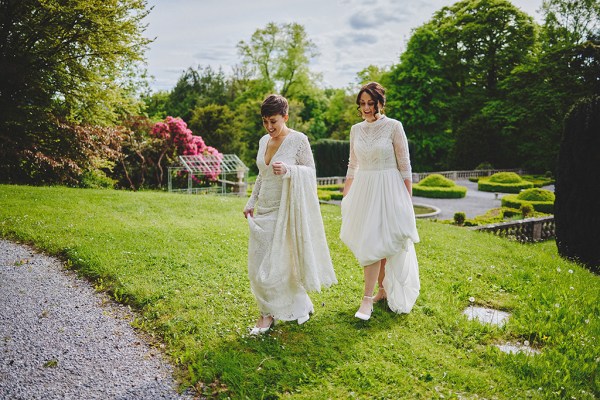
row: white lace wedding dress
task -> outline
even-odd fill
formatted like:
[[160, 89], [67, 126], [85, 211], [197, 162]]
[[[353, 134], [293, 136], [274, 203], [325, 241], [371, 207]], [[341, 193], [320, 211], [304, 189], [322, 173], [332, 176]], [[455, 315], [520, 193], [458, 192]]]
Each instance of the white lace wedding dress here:
[[[299, 132], [290, 130], [267, 166], [264, 157], [270, 135], [265, 135], [260, 139], [257, 160], [259, 175], [245, 209], [254, 208], [254, 217], [247, 216], [250, 230], [248, 253], [248, 272], [252, 291], [256, 298], [261, 314], [285, 321], [294, 320], [304, 317], [313, 311], [313, 305], [306, 291], [320, 291], [321, 287], [327, 287], [337, 282], [333, 268], [327, 244], [316, 191], [316, 178], [314, 161], [307, 136]], [[275, 175], [271, 165], [278, 161], [285, 163], [287, 170], [285, 175]]]
[[347, 178], [354, 178], [349, 191], [342, 201], [342, 224], [340, 238], [352, 251], [363, 267], [386, 258], [384, 286], [389, 307], [394, 311], [400, 313], [408, 313], [412, 309], [420, 290], [418, 264], [414, 246], [419, 240], [411, 197], [403, 180], [412, 178], [407, 140], [401, 122], [383, 116], [378, 120], [371, 123], [364, 121], [353, 126], [350, 133], [350, 157]]

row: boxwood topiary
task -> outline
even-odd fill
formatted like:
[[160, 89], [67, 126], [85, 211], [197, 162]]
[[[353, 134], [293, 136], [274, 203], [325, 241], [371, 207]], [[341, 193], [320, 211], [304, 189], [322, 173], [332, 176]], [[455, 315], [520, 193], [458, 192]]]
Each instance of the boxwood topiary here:
[[447, 178], [440, 174], [431, 174], [426, 177], [418, 183], [419, 186], [434, 187], [452, 187], [456, 184], [451, 180]]
[[435, 198], [462, 198], [466, 196], [467, 188], [463, 186], [458, 186], [451, 180], [439, 174], [431, 174], [418, 183], [413, 185], [413, 195], [422, 197]]
[[514, 193], [519, 193], [521, 190], [531, 188], [535, 185], [531, 182], [523, 180], [519, 175], [513, 172], [498, 172], [486, 178], [483, 177], [478, 180], [478, 190], [483, 191], [491, 192]]
[[554, 211], [554, 203], [555, 197], [554, 193], [548, 190], [536, 188], [532, 188], [523, 191], [517, 195], [512, 194], [503, 196], [502, 201], [502, 206], [519, 209], [524, 205], [530, 205], [535, 211], [552, 214]]
[[499, 172], [490, 176], [489, 179], [490, 182], [501, 183], [518, 183], [524, 180], [517, 174], [513, 172]]

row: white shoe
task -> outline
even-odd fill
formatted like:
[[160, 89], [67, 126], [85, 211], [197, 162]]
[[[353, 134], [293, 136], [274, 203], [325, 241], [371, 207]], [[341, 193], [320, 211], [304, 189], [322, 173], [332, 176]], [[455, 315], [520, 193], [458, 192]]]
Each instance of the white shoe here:
[[266, 327], [262, 327], [254, 326], [251, 330], [249, 334], [250, 335], [255, 336], [266, 333], [267, 332], [271, 329], [275, 322], [275, 320], [272, 316], [271, 319], [271, 323]]
[[308, 321], [310, 317], [309, 314], [308, 314], [304, 316], [299, 318], [298, 319], [297, 321], [299, 325], [301, 325], [307, 321]]
[[365, 299], [370, 300], [371, 304], [370, 311], [368, 314], [361, 312], [360, 309], [355, 313], [355, 317], [365, 321], [369, 320], [371, 316], [371, 314], [373, 310], [373, 297], [371, 296], [364, 296], [363, 300]]

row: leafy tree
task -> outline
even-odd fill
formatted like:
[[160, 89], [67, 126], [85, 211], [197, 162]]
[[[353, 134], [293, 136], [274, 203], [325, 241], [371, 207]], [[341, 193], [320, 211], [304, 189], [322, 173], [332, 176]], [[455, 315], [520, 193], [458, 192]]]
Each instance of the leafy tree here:
[[443, 8], [434, 14], [432, 20], [415, 30], [400, 61], [386, 78], [390, 89], [390, 105], [388, 113], [404, 121], [415, 152], [415, 164], [418, 169], [441, 168], [451, 163], [451, 151], [456, 135], [469, 130], [462, 127], [470, 119], [481, 112], [486, 103], [502, 97], [499, 85], [515, 68], [525, 62], [534, 50], [535, 34], [533, 20], [506, 0], [464, 0]]
[[225, 105], [229, 100], [229, 83], [222, 70], [216, 72], [209, 66], [204, 68], [200, 67], [198, 69], [188, 68], [179, 79], [175, 87], [169, 94], [166, 110], [169, 115], [176, 115], [189, 122], [193, 109], [211, 104]]
[[218, 149], [225, 154], [239, 154], [241, 149], [240, 137], [239, 132], [234, 125], [234, 114], [227, 105], [210, 104], [206, 106], [194, 109], [188, 126], [194, 131], [201, 134], [205, 142]]
[[330, 139], [348, 140], [351, 126], [356, 123], [360, 122], [360, 114], [357, 110], [355, 102], [355, 94], [349, 94], [343, 89], [326, 89], [325, 94], [327, 101], [327, 105], [323, 114], [324, 122], [328, 130]]
[[316, 46], [308, 37], [303, 26], [296, 23], [281, 24], [270, 23], [263, 29], [258, 29], [252, 36], [249, 42], [240, 41], [237, 47], [243, 63], [254, 79], [259, 79], [272, 87], [271, 91], [277, 89], [282, 96], [291, 97], [295, 94], [302, 93], [304, 88], [311, 83], [311, 75], [308, 67], [310, 59], [317, 56]]
[[506, 95], [505, 103], [501, 106], [505, 110], [511, 110], [505, 124], [509, 129], [513, 129], [519, 140], [515, 154], [521, 166], [542, 172], [554, 170], [560, 143], [564, 116], [576, 101], [580, 98], [600, 93], [600, 15], [598, 3], [588, 1], [552, 0], [544, 2], [542, 9], [545, 21], [540, 30], [540, 45], [535, 58], [528, 63], [514, 70], [512, 75], [504, 82]]
[[[124, 113], [136, 113], [138, 105], [134, 99], [135, 82], [139, 77], [138, 63], [142, 60], [148, 40], [142, 36], [144, 28], [141, 20], [147, 15], [146, 0], [123, 0], [107, 2], [92, 0], [20, 0], [0, 0], [0, 108], [2, 115], [0, 122], [0, 174], [4, 180], [15, 182], [32, 182], [37, 175], [22, 169], [36, 169], [34, 165], [24, 166], [21, 159], [29, 160], [26, 154], [37, 154], [42, 158], [70, 166], [70, 161], [60, 159], [63, 154], [73, 154], [80, 145], [66, 139], [62, 134], [76, 128], [73, 124], [94, 125], [111, 125]], [[60, 152], [54, 143], [65, 139]], [[71, 170], [75, 173], [85, 165], [78, 165]], [[74, 147], [70, 149], [65, 148], [70, 142]]]
[[560, 254], [564, 257], [582, 262], [595, 272], [600, 272], [600, 248], [597, 241], [600, 236], [600, 210], [598, 206], [597, 188], [600, 187], [600, 157], [600, 96], [583, 99], [575, 105], [566, 117], [564, 132], [560, 148], [556, 185], [555, 216], [556, 228], [556, 242]]
[[359, 85], [363, 85], [373, 81], [378, 82], [382, 82], [384, 76], [388, 71], [388, 69], [373, 65], [370, 65], [365, 68], [357, 73], [357, 80]]
[[118, 156], [118, 162], [113, 173], [119, 187], [128, 188], [135, 191], [145, 186], [147, 176], [152, 173], [151, 168], [152, 164], [151, 160], [153, 148], [150, 135], [153, 125], [152, 121], [148, 118], [143, 116], [128, 117], [123, 123], [123, 128], [120, 132], [121, 146]]

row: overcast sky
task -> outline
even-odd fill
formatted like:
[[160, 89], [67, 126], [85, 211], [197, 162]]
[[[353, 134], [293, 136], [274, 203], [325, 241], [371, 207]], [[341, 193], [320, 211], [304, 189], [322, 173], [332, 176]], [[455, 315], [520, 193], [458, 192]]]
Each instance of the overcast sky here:
[[[148, 5], [155, 6], [146, 20], [148, 27], [145, 33], [148, 38], [156, 38], [147, 52], [148, 71], [154, 78], [150, 85], [153, 90], [171, 90], [184, 70], [190, 67], [211, 66], [217, 70], [220, 66], [227, 75], [232, 67], [240, 62], [236, 45], [241, 40], [248, 42], [255, 31], [272, 21], [278, 24], [295, 22], [304, 26], [309, 37], [317, 45], [320, 55], [311, 61], [311, 71], [322, 74], [322, 86], [340, 88], [356, 83], [356, 73], [371, 64], [383, 67], [397, 63], [412, 30], [429, 20], [434, 12], [456, 2], [451, 0], [294, 0], [149, 0]], [[538, 13], [542, 0], [512, 0], [513, 4], [539, 21]]]

